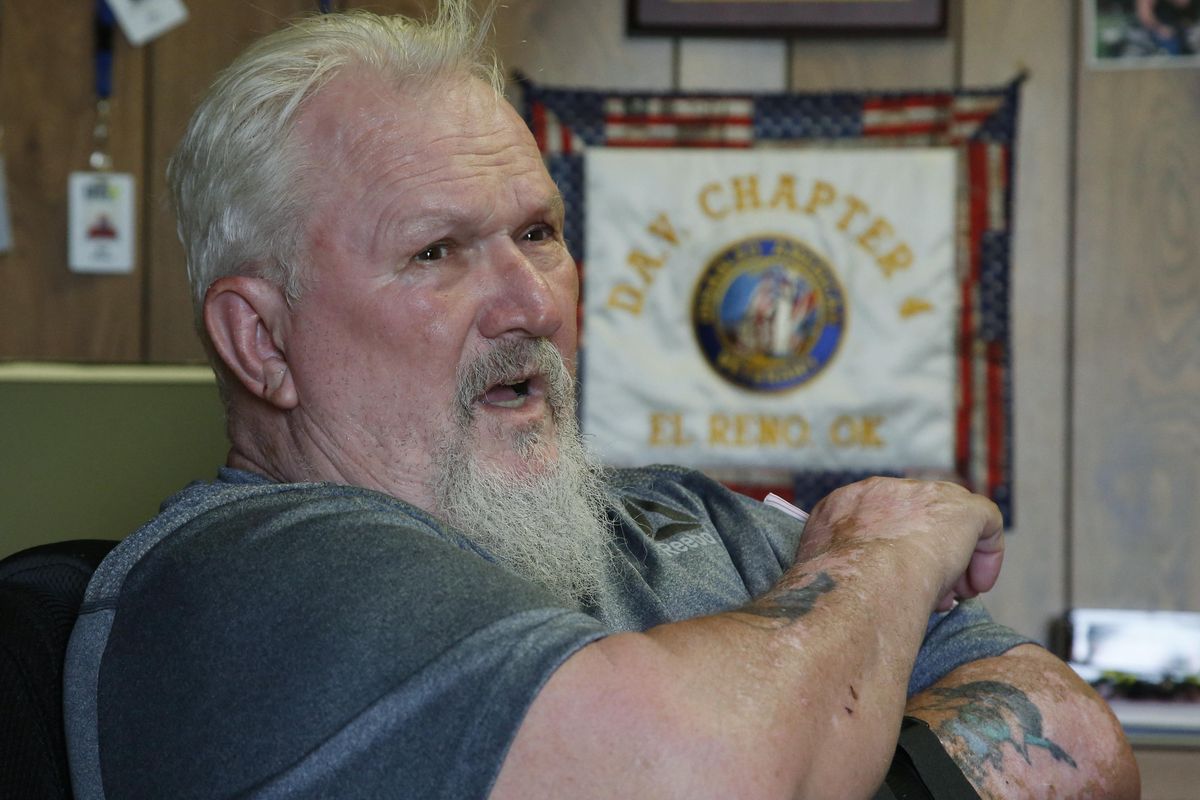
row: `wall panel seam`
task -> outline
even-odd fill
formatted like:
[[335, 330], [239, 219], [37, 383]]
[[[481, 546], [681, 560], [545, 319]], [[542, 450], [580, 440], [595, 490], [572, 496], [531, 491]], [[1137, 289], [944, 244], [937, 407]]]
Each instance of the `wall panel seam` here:
[[1066, 252], [1064, 343], [1063, 399], [1064, 431], [1064, 496], [1062, 505], [1063, 545], [1063, 609], [1070, 610], [1074, 603], [1074, 530], [1075, 464], [1075, 391], [1075, 371], [1076, 339], [1075, 335], [1078, 235], [1078, 169], [1081, 63], [1080, 4], [1073, 3], [1070, 20], [1070, 66], [1068, 73], [1067, 143], [1068, 147], [1067, 170], [1068, 187], [1066, 217], [1068, 228], [1065, 244]]
[[139, 266], [141, 274], [141, 300], [142, 308], [139, 350], [141, 363], [149, 363], [151, 359], [151, 337], [155, 318], [152, 306], [152, 281], [150, 268], [153, 245], [153, 193], [152, 188], [154, 180], [154, 131], [155, 109], [153, 85], [155, 46], [151, 44], [144, 49], [143, 64], [143, 114], [142, 183], [140, 194], [141, 206], [139, 216], [141, 262]]

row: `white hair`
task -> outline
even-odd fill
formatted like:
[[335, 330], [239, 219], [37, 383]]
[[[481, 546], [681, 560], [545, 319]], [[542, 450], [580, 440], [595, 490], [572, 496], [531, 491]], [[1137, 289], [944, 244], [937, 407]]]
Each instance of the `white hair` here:
[[202, 320], [203, 301], [209, 285], [222, 276], [248, 274], [272, 279], [292, 302], [301, 295], [308, 266], [303, 249], [307, 213], [303, 183], [304, 163], [291, 136], [301, 105], [344, 68], [364, 69], [395, 84], [412, 84], [458, 74], [475, 75], [502, 93], [501, 69], [487, 45], [492, 4], [477, 18], [469, 0], [441, 0], [436, 18], [424, 21], [357, 11], [308, 17], [263, 38], [248, 49], [220, 74], [194, 115], [166, 170], [178, 219], [178, 233], [185, 250], [197, 330], [208, 347]]

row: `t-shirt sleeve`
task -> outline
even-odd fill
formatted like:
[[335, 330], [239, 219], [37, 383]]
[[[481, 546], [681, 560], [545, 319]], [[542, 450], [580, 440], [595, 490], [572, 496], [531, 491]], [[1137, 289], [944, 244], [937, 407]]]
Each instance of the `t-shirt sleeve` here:
[[909, 682], [908, 693], [910, 697], [928, 688], [956, 668], [973, 661], [1000, 655], [1018, 645], [1033, 641], [994, 621], [977, 598], [958, 603], [950, 612], [934, 614], [931, 618]]
[[541, 589], [368, 498], [336, 495], [309, 498], [301, 504], [276, 495], [240, 503], [235, 515], [222, 510], [206, 515], [164, 540], [129, 573], [122, 590], [99, 679], [100, 750], [106, 791], [109, 797], [262, 797], [397, 796], [451, 798], [486, 796], [529, 705], [551, 673], [581, 647], [608, 633], [599, 622], [560, 603]]

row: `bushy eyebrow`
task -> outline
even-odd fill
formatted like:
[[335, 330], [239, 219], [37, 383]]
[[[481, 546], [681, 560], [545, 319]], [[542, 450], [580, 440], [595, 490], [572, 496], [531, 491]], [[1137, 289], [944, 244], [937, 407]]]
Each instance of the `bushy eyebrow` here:
[[565, 203], [561, 193], [555, 193], [548, 197], [544, 204], [545, 209], [547, 213], [554, 215], [560, 218], [565, 217]]

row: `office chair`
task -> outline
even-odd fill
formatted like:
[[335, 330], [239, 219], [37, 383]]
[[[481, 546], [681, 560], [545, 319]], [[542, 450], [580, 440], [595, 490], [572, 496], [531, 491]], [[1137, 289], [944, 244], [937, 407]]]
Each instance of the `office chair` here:
[[62, 675], [66, 646], [89, 578], [100, 561], [117, 542], [108, 540], [76, 540], [31, 547], [0, 560], [0, 797], [36, 800], [70, 800], [71, 792], [63, 725]]

